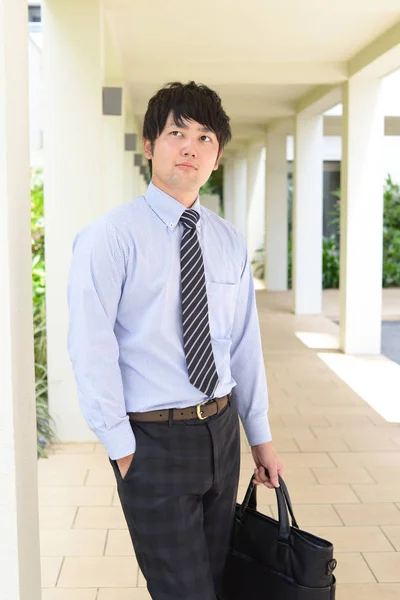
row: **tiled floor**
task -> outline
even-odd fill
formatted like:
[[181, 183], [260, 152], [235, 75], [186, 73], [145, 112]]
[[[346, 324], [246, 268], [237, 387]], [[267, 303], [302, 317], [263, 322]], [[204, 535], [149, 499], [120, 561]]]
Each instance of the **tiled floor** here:
[[[337, 560], [338, 600], [398, 600], [400, 596], [400, 424], [387, 421], [377, 412], [340, 377], [330, 367], [324, 354], [337, 355], [337, 326], [324, 316], [298, 317], [290, 313], [290, 294], [269, 294], [258, 292], [258, 302], [270, 396], [270, 417], [275, 446], [284, 459], [287, 480], [299, 525], [334, 542]], [[55, 445], [48, 460], [39, 459], [39, 480], [43, 600], [143, 600], [150, 599], [135, 559], [116, 491], [114, 477], [103, 448], [99, 443]], [[382, 389], [388, 361], [380, 357], [370, 358], [359, 366], [359, 377], [367, 376], [375, 366], [374, 377], [382, 379]], [[242, 467], [239, 494], [241, 500], [252, 472], [253, 465], [247, 442], [243, 439]], [[275, 494], [264, 488], [259, 495], [259, 509], [276, 517]], [[324, 305], [329, 316], [337, 315], [337, 295], [325, 293]], [[383, 308], [396, 318], [394, 307], [400, 307], [400, 295], [392, 293]], [[400, 366], [396, 365], [397, 388], [393, 397], [400, 401]], [[327, 342], [325, 346], [306, 342], [316, 337]], [[379, 397], [374, 405], [379, 408]]]

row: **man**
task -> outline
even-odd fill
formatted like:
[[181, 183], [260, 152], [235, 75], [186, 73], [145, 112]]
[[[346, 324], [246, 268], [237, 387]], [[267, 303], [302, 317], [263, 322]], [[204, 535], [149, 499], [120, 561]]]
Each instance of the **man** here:
[[278, 487], [278, 471], [283, 477], [283, 466], [272, 445], [267, 413], [268, 399], [251, 267], [244, 239], [232, 225], [200, 205], [199, 190], [219, 164], [224, 148], [231, 136], [229, 120], [216, 93], [204, 85], [172, 83], [159, 90], [148, 104], [143, 131], [144, 153], [151, 163], [152, 180], [145, 194], [109, 212], [81, 231], [75, 239], [68, 288], [70, 319], [68, 346], [77, 382], [81, 408], [88, 425], [104, 445], [115, 474], [119, 496], [139, 564], [153, 600], [215, 600], [218, 596], [233, 521], [239, 474], [239, 413], [255, 460], [255, 481], [270, 488]]

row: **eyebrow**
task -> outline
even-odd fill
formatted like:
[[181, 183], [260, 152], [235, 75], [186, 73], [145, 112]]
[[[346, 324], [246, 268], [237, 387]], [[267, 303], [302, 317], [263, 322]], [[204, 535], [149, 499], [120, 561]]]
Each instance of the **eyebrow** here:
[[[179, 128], [188, 129], [188, 127], [183, 121], [183, 124], [182, 125], [178, 125], [175, 121], [170, 121], [167, 126], [170, 127], [175, 127]], [[205, 133], [214, 133], [213, 131], [208, 128], [204, 126], [202, 126], [198, 128], [198, 131]]]

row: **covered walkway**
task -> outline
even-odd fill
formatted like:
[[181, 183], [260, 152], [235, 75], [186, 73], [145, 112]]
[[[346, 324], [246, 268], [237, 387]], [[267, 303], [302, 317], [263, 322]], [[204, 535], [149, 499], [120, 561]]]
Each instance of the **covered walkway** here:
[[[346, 361], [352, 358], [338, 353], [338, 326], [325, 316], [297, 316], [290, 313], [290, 292], [270, 293], [258, 291], [258, 302], [271, 400], [270, 416], [275, 445], [285, 461], [287, 482], [294, 502], [296, 516], [301, 526], [333, 541], [337, 557], [338, 600], [398, 600], [400, 594], [400, 425], [386, 420], [344, 381], [325, 360], [323, 356], [339, 356]], [[150, 600], [135, 559], [116, 491], [114, 476], [102, 445], [95, 443], [54, 445], [49, 460], [39, 460], [39, 486], [43, 600]], [[364, 378], [373, 367], [375, 381], [385, 390], [388, 367], [400, 381], [400, 367], [381, 356], [369, 357], [359, 367], [359, 377]], [[400, 290], [385, 290], [383, 296], [383, 317], [400, 317]], [[241, 483], [239, 494], [241, 500], [252, 472], [253, 460], [243, 436]], [[259, 509], [276, 517], [274, 492], [263, 488], [259, 495]], [[328, 291], [323, 296], [324, 310], [330, 314], [337, 312], [337, 295]]]

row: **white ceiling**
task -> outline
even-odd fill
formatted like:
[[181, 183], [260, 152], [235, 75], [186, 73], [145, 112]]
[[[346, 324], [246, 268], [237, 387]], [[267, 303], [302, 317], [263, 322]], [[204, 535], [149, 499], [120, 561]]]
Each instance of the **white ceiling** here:
[[400, 0], [242, 0], [203, 0], [199, 3], [177, 0], [154, 0], [150, 2], [131, 0], [105, 0], [106, 13], [112, 36], [122, 61], [125, 77], [129, 84], [136, 116], [141, 119], [146, 109], [148, 99], [160, 86], [169, 81], [186, 81], [190, 79], [210, 85], [220, 93], [227, 113], [231, 116], [234, 133], [243, 138], [247, 129], [252, 136], [273, 119], [291, 116], [299, 99], [316, 85], [338, 83], [346, 79], [347, 61], [368, 44], [400, 20]]

